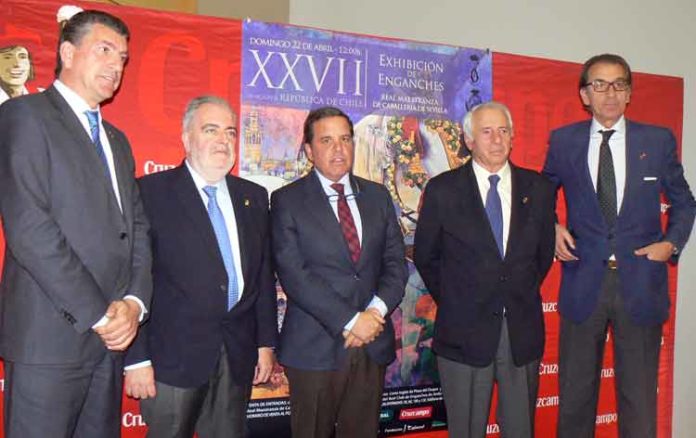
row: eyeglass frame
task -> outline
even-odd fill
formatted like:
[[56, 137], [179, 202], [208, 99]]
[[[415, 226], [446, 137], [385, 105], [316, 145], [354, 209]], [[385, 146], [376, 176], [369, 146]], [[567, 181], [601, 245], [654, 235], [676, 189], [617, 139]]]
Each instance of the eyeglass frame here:
[[[625, 78], [619, 78], [615, 80], [610, 82], [602, 79], [596, 79], [584, 84], [584, 87], [591, 87], [594, 92], [601, 93], [605, 93], [609, 91], [609, 88], [613, 88], [615, 92], [623, 92], [629, 90], [631, 87], [631, 83]], [[600, 91], [595, 84], [605, 84], [606, 88]], [[625, 84], [625, 87], [621, 89], [617, 88], [617, 84], [621, 84], [621, 83]]]

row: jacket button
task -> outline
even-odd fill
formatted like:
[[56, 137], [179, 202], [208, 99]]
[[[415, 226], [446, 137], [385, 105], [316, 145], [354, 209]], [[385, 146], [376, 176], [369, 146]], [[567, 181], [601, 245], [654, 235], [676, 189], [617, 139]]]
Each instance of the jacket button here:
[[223, 291], [223, 292], [227, 290], [227, 285], [222, 284], [219, 286], [221, 291]]
[[353, 277], [353, 279], [357, 281], [361, 279], [360, 278], [358, 274], [355, 274]]
[[120, 239], [123, 240], [127, 237], [127, 233], [123, 232], [121, 232], [119, 236]]

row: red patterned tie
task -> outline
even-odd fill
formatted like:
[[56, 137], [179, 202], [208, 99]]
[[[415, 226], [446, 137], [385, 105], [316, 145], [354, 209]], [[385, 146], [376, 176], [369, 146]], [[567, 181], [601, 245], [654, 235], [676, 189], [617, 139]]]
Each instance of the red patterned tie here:
[[339, 220], [344, 238], [348, 246], [353, 262], [357, 263], [360, 257], [360, 243], [353, 217], [344, 194], [344, 186], [340, 183], [335, 183], [330, 186], [338, 193], [338, 198], [337, 207]]

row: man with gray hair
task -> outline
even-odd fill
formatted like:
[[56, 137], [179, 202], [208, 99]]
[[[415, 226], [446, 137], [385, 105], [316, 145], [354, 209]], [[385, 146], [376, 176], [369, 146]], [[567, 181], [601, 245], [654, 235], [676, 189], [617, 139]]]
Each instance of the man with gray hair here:
[[201, 437], [244, 437], [245, 414], [252, 384], [268, 381], [274, 363], [273, 352], [277, 333], [275, 280], [272, 273], [269, 245], [268, 195], [263, 187], [229, 174], [236, 159], [237, 117], [226, 101], [214, 96], [201, 96], [189, 102], [184, 115], [182, 139], [186, 155], [185, 161], [177, 168], [143, 177], [139, 181], [146, 212], [150, 220], [153, 249], [153, 306], [148, 323], [144, 325], [126, 357], [125, 391], [129, 396], [140, 399], [141, 411], [148, 426], [148, 437], [192, 437], [195, 431]]
[[466, 144], [473, 158], [459, 168], [444, 173], [430, 180], [426, 188], [415, 237], [415, 263], [429, 291], [438, 305], [433, 346], [436, 353], [445, 403], [448, 413], [449, 436], [481, 438], [485, 436], [494, 381], [498, 384], [498, 401], [497, 420], [505, 437], [533, 437], [539, 362], [544, 350], [544, 324], [540, 292], [540, 286], [553, 261], [554, 241], [554, 192], [551, 183], [536, 172], [514, 166], [509, 160], [513, 135], [513, 125], [508, 107], [495, 101], [475, 106], [466, 116], [463, 123]]

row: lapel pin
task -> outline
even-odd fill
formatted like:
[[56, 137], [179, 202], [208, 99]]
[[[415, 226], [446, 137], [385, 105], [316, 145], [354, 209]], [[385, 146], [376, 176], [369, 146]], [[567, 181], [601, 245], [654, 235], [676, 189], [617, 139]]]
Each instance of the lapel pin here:
[[524, 198], [523, 196], [522, 203], [523, 204], [527, 204], [529, 200], [529, 197], [525, 196]]
[[639, 155], [639, 159], [642, 160], [646, 158], [647, 157], [647, 153], [643, 152]]
[[244, 202], [244, 206], [247, 207], [250, 205], [250, 201], [247, 199], [245, 199]]

